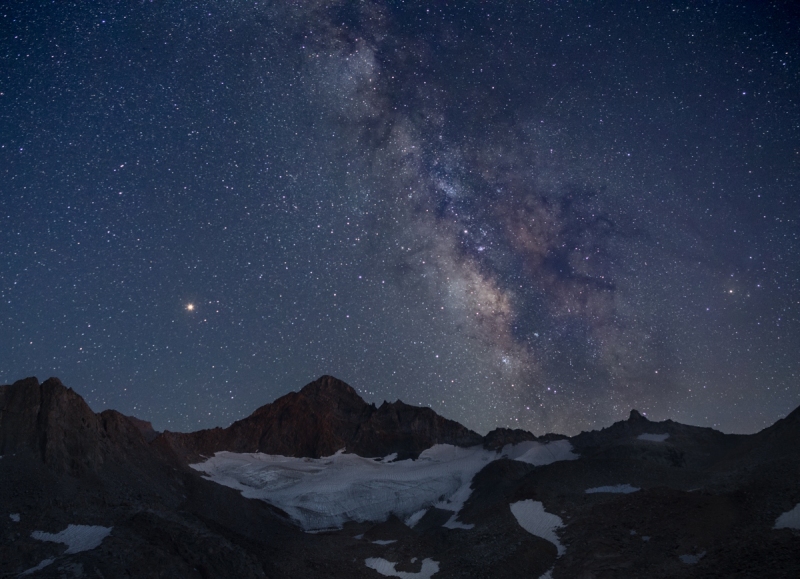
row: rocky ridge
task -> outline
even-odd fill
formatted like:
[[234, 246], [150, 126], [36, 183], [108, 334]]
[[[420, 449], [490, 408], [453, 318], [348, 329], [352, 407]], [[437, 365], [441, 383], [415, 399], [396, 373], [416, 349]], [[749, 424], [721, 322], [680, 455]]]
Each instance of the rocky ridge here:
[[[753, 436], [731, 435], [669, 421], [653, 422], [637, 412], [610, 427], [569, 438], [555, 435], [538, 438], [522, 430], [498, 429], [483, 437], [430, 411], [400, 402], [368, 405], [349, 386], [331, 377], [323, 377], [295, 393], [288, 394], [229, 427], [185, 434], [153, 431], [149, 423], [109, 410], [94, 414], [79, 395], [53, 378], [41, 384], [33, 377], [0, 389], [0, 576], [15, 576], [49, 558], [54, 560], [31, 577], [383, 577], [363, 563], [369, 557], [386, 558], [401, 572], [418, 573], [424, 557], [435, 559], [441, 568], [433, 577], [539, 577], [550, 568], [552, 578], [677, 577], [800, 577], [800, 530], [773, 528], [777, 518], [800, 502], [800, 409]], [[393, 517], [379, 523], [349, 523], [336, 532], [304, 534], [279, 509], [203, 478], [186, 464], [221, 450], [313, 457], [329, 455], [341, 449], [366, 456], [415, 456], [432, 444], [443, 443], [500, 450], [508, 444], [567, 439], [581, 458], [539, 466], [502, 458], [489, 463], [472, 480], [472, 492], [458, 517], [468, 528], [444, 528], [451, 513], [433, 508], [412, 528]], [[565, 523], [558, 533], [567, 552], [558, 558], [554, 544], [524, 531], [511, 514], [510, 503], [535, 499]], [[113, 526], [112, 534], [95, 549], [68, 555], [64, 545], [34, 540], [32, 531], [59, 532], [71, 524]], [[589, 488], [625, 484], [641, 490], [627, 494], [585, 493]]]
[[78, 394], [66, 387], [56, 378], [51, 378], [40, 385], [36, 378], [27, 378], [12, 385], [0, 387], [0, 455], [28, 453], [37, 457], [53, 471], [77, 476], [98, 471], [105, 462], [140, 459], [151, 454], [138, 423], [144, 421], [132, 420], [111, 409], [95, 414]]

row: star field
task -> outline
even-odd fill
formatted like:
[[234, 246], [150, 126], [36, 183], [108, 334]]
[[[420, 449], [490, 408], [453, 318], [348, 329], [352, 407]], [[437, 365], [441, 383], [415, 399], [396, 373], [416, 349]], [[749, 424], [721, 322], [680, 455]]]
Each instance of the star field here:
[[152, 421], [156, 429], [189, 430], [226, 424], [326, 373], [346, 380], [369, 402], [399, 399], [431, 408], [482, 433], [500, 425], [570, 434], [607, 425], [635, 407], [649, 416], [744, 433], [761, 429], [800, 405], [800, 62], [800, 13], [792, 3], [582, 2], [231, 2], [13, 3], [0, 9], [0, 382], [57, 375], [98, 410], [110, 407]]

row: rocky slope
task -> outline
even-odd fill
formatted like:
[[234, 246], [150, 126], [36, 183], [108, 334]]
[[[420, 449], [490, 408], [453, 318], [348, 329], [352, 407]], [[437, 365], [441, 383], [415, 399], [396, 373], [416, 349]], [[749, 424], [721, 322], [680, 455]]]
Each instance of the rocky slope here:
[[[800, 409], [756, 435], [736, 436], [668, 421], [651, 422], [637, 412], [607, 428], [567, 439], [581, 458], [537, 466], [497, 455], [471, 481], [471, 492], [459, 515], [460, 528], [444, 526], [453, 513], [433, 507], [411, 527], [397, 519], [347, 524], [340, 530], [315, 534], [303, 533], [280, 509], [204, 478], [186, 464], [222, 450], [314, 457], [327, 456], [343, 448], [366, 457], [396, 453], [412, 457], [436, 442], [467, 446], [480, 444], [494, 452], [510, 448], [505, 445], [566, 439], [557, 435], [537, 438], [522, 430], [499, 429], [483, 437], [426, 409], [395, 402], [376, 407], [365, 403], [352, 388], [330, 376], [266, 405], [230, 427], [187, 434], [154, 432], [148, 423], [109, 410], [95, 415], [78, 395], [54, 378], [40, 384], [34, 377], [0, 388], [0, 576], [14, 576], [53, 560], [25, 577], [279, 577], [290, 578], [383, 577], [365, 563], [379, 558], [394, 564], [397, 572], [420, 573], [424, 559], [436, 561], [439, 569], [432, 577], [538, 578], [549, 570], [552, 578], [681, 577], [800, 577], [800, 530], [774, 527], [777, 518], [800, 502]], [[566, 551], [560, 557], [553, 543], [522, 529], [509, 506], [521, 501], [536, 501], [564, 523], [556, 532]], [[59, 533], [71, 525], [93, 525], [112, 529], [96, 548], [71, 553], [64, 544], [34, 539], [33, 532]], [[586, 493], [587, 489], [620, 485], [639, 490], [625, 494], [604, 492]]]

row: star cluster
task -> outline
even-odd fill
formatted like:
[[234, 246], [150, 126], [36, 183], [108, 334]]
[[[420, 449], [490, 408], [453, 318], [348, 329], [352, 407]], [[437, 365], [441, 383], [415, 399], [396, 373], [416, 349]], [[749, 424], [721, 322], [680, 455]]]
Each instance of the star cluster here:
[[0, 98], [0, 381], [57, 375], [97, 409], [112, 407], [176, 431], [223, 425], [325, 373], [350, 382], [369, 401], [396, 400], [425, 405], [482, 433], [498, 425], [568, 433], [607, 425], [635, 407], [649, 415], [741, 433], [761, 429], [800, 404], [800, 124], [799, 13], [787, 3], [488, 2], [231, 2], [16, 4], [3, 7]]

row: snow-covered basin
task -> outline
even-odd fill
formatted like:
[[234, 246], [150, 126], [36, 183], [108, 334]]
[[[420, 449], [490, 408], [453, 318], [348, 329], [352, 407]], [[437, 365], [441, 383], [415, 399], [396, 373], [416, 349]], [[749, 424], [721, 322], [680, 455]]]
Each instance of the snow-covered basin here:
[[190, 466], [217, 483], [239, 490], [245, 497], [264, 500], [284, 510], [306, 531], [340, 528], [347, 521], [383, 521], [392, 513], [403, 519], [433, 506], [454, 512], [450, 525], [456, 527], [463, 524], [455, 522], [455, 517], [469, 496], [472, 478], [490, 462], [503, 456], [536, 465], [544, 465], [560, 460], [578, 459], [568, 441], [561, 440], [545, 444], [530, 441], [504, 447], [501, 452], [489, 451], [480, 446], [465, 448], [448, 445], [437, 445], [421, 453], [418, 459], [391, 462], [366, 458], [341, 452], [329, 457], [318, 459], [300, 458], [254, 453], [219, 452], [205, 462]]

